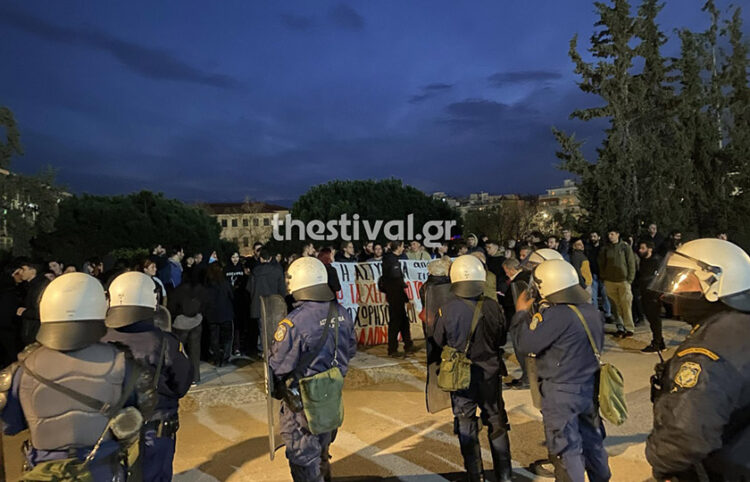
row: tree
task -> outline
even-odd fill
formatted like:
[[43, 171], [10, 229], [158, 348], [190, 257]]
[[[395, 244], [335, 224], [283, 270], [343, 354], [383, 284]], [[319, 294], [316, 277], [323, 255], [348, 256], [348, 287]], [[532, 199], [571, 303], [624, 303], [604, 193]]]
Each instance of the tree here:
[[[460, 220], [459, 214], [442, 201], [434, 199], [413, 187], [405, 185], [399, 179], [376, 180], [333, 181], [312, 187], [295, 202], [291, 209], [292, 218], [307, 223], [316, 219], [325, 223], [330, 220], [338, 219], [345, 213], [350, 221], [356, 213], [360, 221], [367, 220], [373, 223], [378, 220], [385, 222], [393, 220], [406, 220], [409, 214], [414, 214], [414, 235], [420, 232], [424, 223], [431, 220]], [[295, 240], [282, 242], [272, 240], [268, 245], [273, 249], [286, 253], [298, 251], [303, 244], [298, 238], [298, 232], [293, 230]], [[381, 228], [377, 241], [386, 241], [385, 234]], [[366, 235], [360, 228], [360, 241], [365, 241]], [[330, 244], [338, 244], [331, 240]]]
[[217, 221], [202, 209], [147, 191], [123, 196], [95, 196], [89, 195], [73, 196], [60, 202], [60, 211], [53, 232], [37, 237], [34, 241], [34, 245], [40, 255], [61, 259], [66, 262], [79, 264], [89, 257], [107, 255], [116, 250], [149, 248], [157, 244], [183, 247], [186, 251], [236, 249], [234, 245], [230, 246], [221, 242], [219, 237], [221, 229]]
[[636, 20], [630, 14], [630, 4], [625, 0], [614, 0], [611, 5], [600, 2], [594, 4], [599, 14], [589, 50], [596, 62], [585, 62], [577, 50], [577, 35], [570, 42], [569, 54], [575, 66], [574, 71], [582, 77], [578, 84], [582, 91], [600, 97], [604, 102], [603, 106], [575, 110], [570, 117], [586, 121], [598, 118], [607, 119], [609, 123], [603, 145], [597, 149], [598, 158], [596, 163], [590, 163], [585, 159], [580, 150], [582, 143], [573, 136], [553, 128], [553, 132], [561, 147], [557, 155], [562, 161], [561, 168], [579, 175], [582, 206], [587, 212], [587, 223], [600, 229], [608, 224], [615, 223], [627, 230], [637, 227], [639, 223], [639, 208], [642, 197], [642, 187], [639, 182], [637, 164], [637, 146], [632, 130], [633, 119], [637, 114], [637, 103], [633, 78], [630, 73], [636, 53], [631, 44], [637, 29]]
[[[12, 255], [31, 255], [30, 241], [36, 235], [51, 230], [57, 215], [57, 205], [62, 191], [55, 183], [55, 171], [49, 167], [32, 176], [27, 176], [6, 172], [0, 173], [0, 208], [1, 218], [0, 233], [4, 232], [12, 241]], [[12, 112], [6, 107], [0, 107], [0, 126], [5, 127], [5, 142], [0, 142], [0, 169], [7, 171], [10, 167], [13, 155], [23, 155], [23, 150], [20, 139], [20, 133]]]
[[523, 236], [536, 229], [551, 229], [549, 221], [543, 218], [544, 225], [540, 226], [540, 210], [536, 198], [526, 197], [515, 199], [504, 199], [497, 205], [481, 210], [473, 210], [466, 213], [464, 217], [464, 232], [484, 233], [491, 239], [496, 241], [515, 240], [522, 239]]

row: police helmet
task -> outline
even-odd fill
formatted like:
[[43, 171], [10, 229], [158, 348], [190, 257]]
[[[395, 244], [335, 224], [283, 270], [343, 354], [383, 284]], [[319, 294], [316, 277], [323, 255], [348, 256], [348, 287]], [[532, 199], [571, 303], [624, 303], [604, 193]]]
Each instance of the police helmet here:
[[486, 271], [481, 261], [473, 255], [462, 255], [455, 259], [450, 268], [451, 291], [459, 297], [468, 298], [473, 298], [478, 296], [483, 293], [486, 279]]
[[534, 270], [532, 279], [535, 287], [542, 299], [554, 304], [577, 304], [590, 302], [590, 295], [580, 286], [578, 274], [574, 267], [569, 263], [561, 259], [552, 259], [541, 262]]
[[106, 332], [104, 321], [107, 309], [106, 295], [100, 282], [92, 276], [81, 272], [74, 272], [59, 276], [49, 283], [42, 295], [39, 307], [40, 319], [40, 327], [36, 337], [37, 341], [48, 348], [61, 351], [67, 351], [80, 349], [99, 341]]
[[522, 263], [522, 267], [528, 270], [532, 270], [544, 261], [549, 260], [564, 260], [563, 256], [556, 250], [549, 248], [542, 248], [532, 252]]
[[294, 261], [289, 267], [287, 273], [288, 284], [289, 290], [296, 301], [329, 301], [334, 298], [334, 294], [328, 285], [328, 274], [325, 266], [321, 261], [316, 258], [310, 257], [303, 257]]
[[142, 272], [132, 271], [118, 275], [109, 285], [109, 308], [107, 312], [105, 322], [107, 327], [118, 328], [130, 325], [140, 321], [153, 320], [158, 302], [157, 288], [155, 283], [150, 276]]
[[736, 310], [750, 313], [750, 256], [738, 246], [728, 241], [715, 238], [704, 238], [687, 242], [666, 256], [649, 289], [670, 296], [698, 299], [702, 297], [709, 302], [719, 301]]

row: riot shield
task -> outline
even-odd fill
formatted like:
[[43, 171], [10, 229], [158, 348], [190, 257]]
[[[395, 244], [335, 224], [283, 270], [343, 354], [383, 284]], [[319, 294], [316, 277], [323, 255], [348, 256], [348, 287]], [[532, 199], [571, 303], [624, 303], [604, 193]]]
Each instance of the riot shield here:
[[261, 321], [263, 356], [267, 409], [269, 447], [270, 459], [274, 459], [276, 450], [284, 445], [279, 432], [279, 423], [280, 401], [271, 396], [274, 391], [273, 378], [268, 362], [273, 335], [279, 322], [287, 316], [287, 306], [284, 298], [279, 295], [261, 296]]
[[527, 283], [523, 281], [516, 281], [510, 284], [511, 289], [511, 293], [513, 300], [514, 306], [517, 301], [521, 293], [525, 291], [528, 291], [529, 287]]
[[437, 386], [437, 373], [441, 360], [441, 347], [436, 344], [433, 338], [434, 326], [440, 307], [453, 297], [450, 288], [450, 283], [430, 284], [425, 287], [424, 301], [426, 319], [424, 326], [427, 358], [426, 401], [426, 406], [429, 413], [436, 413], [451, 407], [450, 393], [442, 390]]
[[154, 317], [154, 325], [160, 329], [165, 332], [172, 332], [172, 322], [171, 315], [168, 309], [162, 305], [158, 305]]

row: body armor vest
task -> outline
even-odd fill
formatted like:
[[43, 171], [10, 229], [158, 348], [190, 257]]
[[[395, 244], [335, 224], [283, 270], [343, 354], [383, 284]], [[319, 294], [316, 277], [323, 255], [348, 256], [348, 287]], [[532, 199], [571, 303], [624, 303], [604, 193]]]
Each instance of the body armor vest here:
[[[107, 416], [41, 383], [27, 373], [22, 373], [19, 392], [20, 401], [28, 423], [33, 447], [39, 450], [64, 450], [72, 448], [93, 446], [101, 435], [109, 421]], [[79, 350], [62, 353], [42, 346], [26, 357], [25, 363], [32, 371], [50, 380], [108, 404], [115, 405], [121, 396], [126, 370], [126, 356], [114, 346], [102, 343], [95, 343]], [[107, 433], [105, 441], [112, 436]]]

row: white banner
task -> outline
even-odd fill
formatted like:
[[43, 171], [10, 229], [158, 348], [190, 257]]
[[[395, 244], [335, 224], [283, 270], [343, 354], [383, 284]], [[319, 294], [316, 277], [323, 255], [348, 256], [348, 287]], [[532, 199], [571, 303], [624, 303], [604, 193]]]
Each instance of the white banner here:
[[[379, 260], [361, 263], [331, 263], [337, 272], [342, 289], [336, 295], [339, 303], [347, 309], [354, 320], [358, 342], [365, 345], [387, 344], [389, 314], [385, 294], [378, 290], [377, 283], [382, 273], [382, 264]], [[400, 260], [401, 266], [407, 287], [406, 291], [409, 301], [405, 309], [410, 322], [412, 339], [424, 339], [423, 329], [418, 316], [422, 309], [422, 303], [419, 292], [428, 275], [427, 268], [428, 261]]]

